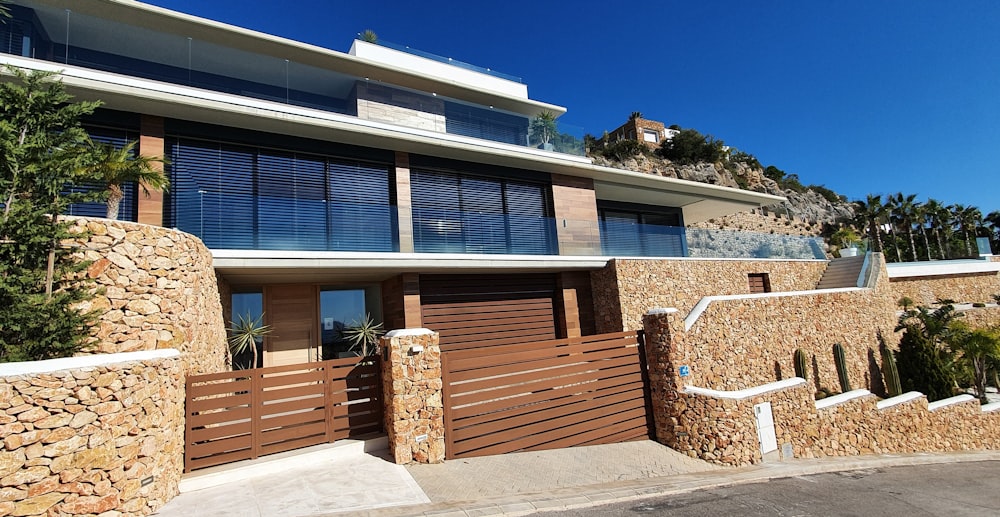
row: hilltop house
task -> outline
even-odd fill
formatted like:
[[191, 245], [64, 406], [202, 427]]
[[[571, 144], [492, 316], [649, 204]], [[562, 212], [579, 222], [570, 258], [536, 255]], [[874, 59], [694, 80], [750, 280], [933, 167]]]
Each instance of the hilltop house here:
[[[604, 268], [609, 256], [686, 255], [685, 225], [783, 200], [774, 196], [596, 166], [574, 145], [540, 145], [529, 124], [542, 111], [562, 115], [566, 108], [529, 98], [527, 85], [517, 78], [405, 48], [355, 41], [346, 54], [128, 0], [19, 0], [12, 5], [13, 19], [1, 26], [4, 63], [25, 69], [58, 71], [67, 88], [80, 99], [99, 99], [105, 104], [86, 124], [94, 138], [120, 142], [138, 138], [142, 154], [167, 157], [170, 192], [141, 198], [131, 189], [123, 208], [123, 219], [176, 228], [200, 237], [212, 251], [227, 313], [262, 313], [275, 330], [263, 349], [263, 365], [289, 364], [331, 357], [346, 352], [336, 338], [338, 328], [368, 313], [389, 328], [429, 327], [441, 330], [443, 348], [587, 335], [596, 332], [589, 271]], [[101, 216], [100, 207], [76, 206], [75, 214]]]
[[664, 140], [669, 140], [680, 131], [673, 126], [668, 128], [662, 122], [645, 119], [641, 115], [635, 114], [639, 116], [632, 116], [622, 125], [607, 134], [605, 144], [616, 142], [622, 140], [632, 140], [641, 142], [651, 149], [656, 150]]

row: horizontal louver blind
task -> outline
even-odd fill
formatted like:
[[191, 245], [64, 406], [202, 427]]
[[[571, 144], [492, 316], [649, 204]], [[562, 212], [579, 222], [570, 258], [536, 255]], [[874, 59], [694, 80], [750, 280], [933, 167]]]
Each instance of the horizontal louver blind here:
[[[124, 147], [131, 141], [137, 139], [137, 135], [127, 130], [93, 127], [84, 127], [93, 142], [108, 144], [118, 148]], [[119, 220], [132, 221], [137, 221], [137, 186], [135, 182], [130, 182], [122, 185], [124, 195], [119, 208]], [[102, 218], [107, 215], [106, 203], [99, 201], [76, 203], [72, 204], [67, 211], [67, 215]], [[99, 192], [106, 189], [106, 185], [79, 185], [70, 190], [75, 193], [86, 193]]]
[[311, 154], [275, 151], [215, 142], [175, 138], [168, 141], [172, 185], [168, 221], [179, 229], [199, 235], [211, 248], [354, 251], [394, 251], [397, 247], [394, 209], [391, 196], [388, 165], [371, 164]]
[[437, 252], [503, 254], [555, 254], [554, 223], [550, 215], [548, 189], [546, 185], [428, 170], [412, 170], [411, 175], [411, 191], [415, 250], [419, 252]]

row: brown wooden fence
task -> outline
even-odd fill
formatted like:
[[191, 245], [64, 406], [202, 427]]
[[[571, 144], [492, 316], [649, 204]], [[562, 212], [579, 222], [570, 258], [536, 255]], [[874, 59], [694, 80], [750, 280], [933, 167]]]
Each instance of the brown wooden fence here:
[[380, 431], [382, 427], [382, 392], [378, 357], [340, 359], [293, 365], [200, 375], [188, 377], [186, 387], [185, 472], [208, 467], [333, 441], [370, 432]]
[[446, 457], [454, 458], [627, 441], [647, 438], [649, 434], [648, 392], [640, 337], [635, 331], [533, 343], [493, 346], [452, 351], [441, 354], [444, 386]]

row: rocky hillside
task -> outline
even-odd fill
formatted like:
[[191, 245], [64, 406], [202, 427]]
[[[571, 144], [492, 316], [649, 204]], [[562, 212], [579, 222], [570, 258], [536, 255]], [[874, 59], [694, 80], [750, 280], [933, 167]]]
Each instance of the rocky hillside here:
[[729, 162], [728, 167], [720, 163], [699, 163], [688, 165], [679, 165], [659, 156], [648, 154], [639, 154], [620, 161], [602, 156], [592, 156], [595, 164], [605, 166], [635, 171], [667, 177], [683, 179], [783, 196], [789, 200], [786, 205], [767, 207], [772, 211], [782, 213], [786, 211], [795, 218], [816, 223], [832, 223], [853, 217], [853, 207], [844, 201], [832, 202], [816, 191], [811, 189], [800, 192], [784, 189], [775, 181], [765, 176], [763, 169], [738, 162]]

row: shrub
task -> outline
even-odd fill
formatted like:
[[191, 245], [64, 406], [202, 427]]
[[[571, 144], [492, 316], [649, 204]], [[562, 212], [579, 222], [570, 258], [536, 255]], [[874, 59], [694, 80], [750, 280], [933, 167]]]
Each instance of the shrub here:
[[724, 142], [720, 140], [716, 140], [710, 136], [705, 136], [693, 129], [683, 129], [672, 138], [663, 141], [659, 150], [660, 155], [676, 163], [683, 165], [701, 162], [714, 163], [722, 159]]
[[946, 352], [938, 346], [916, 325], [908, 325], [905, 329], [899, 344], [899, 351], [897, 355], [897, 368], [901, 386], [903, 391], [918, 391], [924, 393], [930, 401], [940, 400], [951, 396], [954, 383], [953, 377], [948, 366], [949, 361]]
[[645, 144], [634, 140], [623, 139], [613, 143], [607, 144], [603, 149], [599, 149], [598, 153], [610, 159], [622, 161], [628, 158], [636, 157], [649, 151]]

